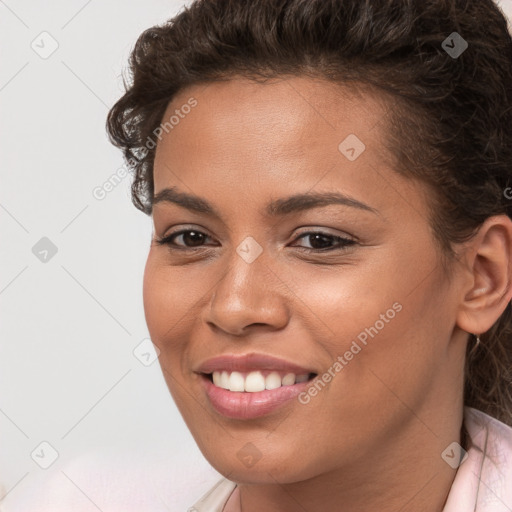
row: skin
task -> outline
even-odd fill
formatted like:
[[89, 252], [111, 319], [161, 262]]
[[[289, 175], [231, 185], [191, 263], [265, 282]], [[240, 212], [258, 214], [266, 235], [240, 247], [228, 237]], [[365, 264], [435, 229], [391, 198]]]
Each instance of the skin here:
[[[458, 247], [458, 258], [446, 275], [427, 215], [428, 192], [422, 184], [400, 177], [393, 169], [394, 161], [385, 146], [385, 113], [390, 104], [369, 90], [358, 91], [306, 77], [291, 77], [258, 84], [241, 78], [183, 89], [169, 105], [164, 120], [193, 96], [199, 104], [158, 142], [154, 168], [155, 194], [168, 187], [204, 198], [221, 213], [221, 220], [165, 201], [153, 206], [154, 234], [144, 274], [144, 306], [149, 333], [161, 352], [159, 361], [172, 396], [205, 458], [223, 475], [239, 484], [224, 510], [245, 512], [268, 511], [441, 511], [456, 473], [440, 456], [452, 441], [460, 442], [463, 407], [463, 368], [468, 332], [482, 333], [491, 327], [511, 299], [512, 222], [505, 216], [490, 217], [472, 241]], [[307, 405], [294, 400], [269, 415], [249, 421], [224, 418], [213, 409], [194, 370], [208, 358], [222, 354], [264, 353], [282, 358], [323, 374], [360, 334], [397, 302], [403, 307]], [[344, 205], [330, 205], [272, 218], [261, 213], [269, 201], [304, 192], [342, 192], [372, 207], [376, 213]], [[303, 249], [322, 247], [303, 234], [310, 231], [351, 238], [357, 243], [342, 249], [308, 254]], [[189, 252], [156, 244], [155, 239], [186, 228], [206, 234], [200, 249], [193, 247], [195, 238], [178, 236], [173, 241]], [[355, 161], [349, 161], [337, 148], [349, 134], [356, 134], [367, 148]], [[250, 235], [264, 250], [250, 265], [240, 257], [235, 249]], [[236, 454], [251, 442], [262, 456], [254, 466], [246, 467]], [[338, 239], [327, 239], [327, 246], [336, 247]]]

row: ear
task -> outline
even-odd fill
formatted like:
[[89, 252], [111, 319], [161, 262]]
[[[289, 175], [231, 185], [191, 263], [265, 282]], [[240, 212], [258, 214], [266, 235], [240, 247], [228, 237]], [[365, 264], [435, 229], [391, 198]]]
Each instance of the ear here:
[[480, 334], [489, 330], [502, 314], [512, 297], [512, 220], [506, 215], [497, 215], [489, 218], [482, 224], [477, 233], [470, 241], [466, 252], [468, 276], [457, 316], [457, 325], [466, 332]]

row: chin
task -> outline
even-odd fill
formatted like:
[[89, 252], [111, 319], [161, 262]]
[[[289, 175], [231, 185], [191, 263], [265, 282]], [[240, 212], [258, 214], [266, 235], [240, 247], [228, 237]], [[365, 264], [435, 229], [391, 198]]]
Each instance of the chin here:
[[302, 481], [312, 478], [319, 473], [315, 471], [314, 464], [310, 464], [302, 458], [298, 458], [294, 450], [280, 458], [276, 458], [277, 454], [272, 449], [272, 445], [266, 445], [272, 453], [271, 459], [262, 453], [259, 458], [255, 453], [252, 459], [249, 454], [250, 448], [246, 447], [247, 453], [244, 453], [244, 447], [229, 457], [231, 444], [217, 452], [219, 445], [213, 450], [207, 451], [201, 450], [204, 456], [213, 468], [226, 478], [237, 483], [258, 484], [273, 484], [277, 483], [288, 484]]

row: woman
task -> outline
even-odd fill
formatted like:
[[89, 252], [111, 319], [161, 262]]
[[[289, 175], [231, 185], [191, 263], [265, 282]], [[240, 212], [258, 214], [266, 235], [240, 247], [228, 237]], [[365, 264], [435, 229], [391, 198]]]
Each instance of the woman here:
[[204, 456], [225, 478], [189, 509], [199, 511], [290, 511], [303, 510], [453, 512], [512, 511], [512, 175], [512, 41], [503, 15], [491, 0], [223, 0], [194, 1], [168, 23], [148, 29], [140, 37], [130, 58], [133, 80], [107, 117], [109, 134], [134, 169], [133, 202], [154, 220], [154, 233], [146, 265], [143, 291], [146, 320], [169, 390]]

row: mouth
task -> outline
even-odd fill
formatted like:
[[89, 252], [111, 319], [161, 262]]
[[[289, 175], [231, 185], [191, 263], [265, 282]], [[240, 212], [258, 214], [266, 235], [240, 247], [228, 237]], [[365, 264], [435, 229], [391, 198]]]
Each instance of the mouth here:
[[247, 420], [267, 415], [274, 411], [282, 413], [285, 403], [290, 407], [301, 405], [300, 400], [293, 400], [310, 386], [312, 380], [318, 375], [312, 367], [306, 367], [294, 361], [268, 354], [251, 352], [244, 354], [225, 353], [201, 362], [193, 370], [199, 380], [211, 408], [217, 413], [225, 417], [234, 419]]
[[317, 374], [315, 373], [298, 374], [278, 372], [274, 370], [260, 370], [247, 372], [229, 371], [225, 370], [199, 374], [200, 380], [208, 400], [214, 411], [226, 418], [241, 420], [249, 420], [268, 415], [274, 412], [281, 412], [285, 404], [296, 407], [302, 405], [298, 400], [293, 400], [308, 388]]
[[272, 390], [287, 386], [291, 386], [313, 380], [318, 375], [315, 373], [307, 373], [297, 374], [290, 372], [281, 372], [273, 370], [257, 370], [246, 372], [224, 370], [201, 374], [206, 378], [215, 386], [228, 391], [240, 393], [258, 393], [267, 390]]

